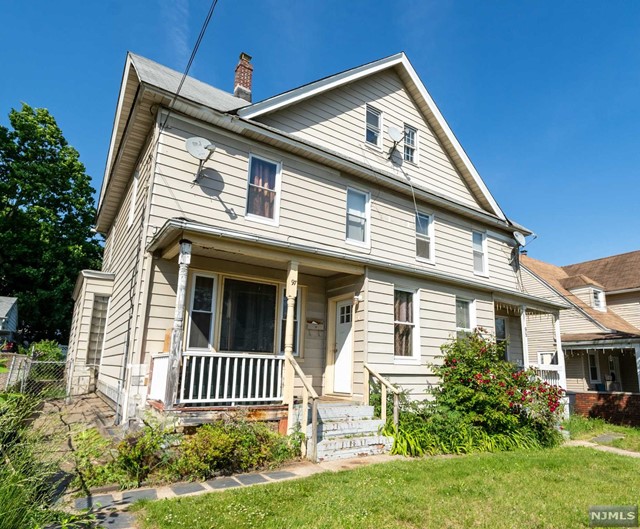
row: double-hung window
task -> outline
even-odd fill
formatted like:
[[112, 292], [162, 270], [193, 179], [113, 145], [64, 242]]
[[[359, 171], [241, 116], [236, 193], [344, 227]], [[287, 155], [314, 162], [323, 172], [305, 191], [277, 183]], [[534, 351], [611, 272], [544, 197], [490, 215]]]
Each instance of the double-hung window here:
[[599, 310], [604, 311], [606, 306], [605, 303], [605, 296], [603, 291], [598, 289], [593, 289], [593, 307]]
[[418, 155], [417, 148], [417, 138], [418, 132], [415, 128], [405, 124], [404, 131], [404, 160], [413, 163], [417, 164], [418, 160], [417, 155]]
[[417, 213], [415, 218], [416, 226], [415, 230], [416, 234], [416, 257], [420, 260], [433, 262], [434, 258], [433, 216], [432, 215], [421, 213]]
[[464, 336], [472, 331], [475, 325], [474, 302], [471, 300], [456, 298], [456, 327], [457, 335], [460, 337]]
[[589, 374], [589, 379], [590, 383], [601, 383], [600, 370], [598, 363], [598, 358], [597, 353], [593, 352], [589, 352], [587, 356], [588, 360]]
[[382, 113], [378, 110], [370, 105], [366, 105], [366, 117], [365, 136], [366, 142], [379, 148], [382, 148], [382, 137], [381, 133], [382, 127]]
[[508, 336], [507, 317], [495, 317], [495, 337], [497, 346], [502, 348], [504, 355], [505, 360], [508, 360], [508, 356], [507, 343]]
[[187, 345], [189, 349], [211, 349], [213, 342], [213, 335], [215, 308], [215, 278], [210, 276], [194, 275], [191, 299], [191, 307]]
[[488, 275], [487, 256], [487, 248], [486, 233], [478, 231], [473, 231], [472, 234], [473, 258], [473, 265], [474, 273], [482, 275]]
[[351, 188], [347, 188], [346, 221], [346, 241], [366, 246], [369, 242], [369, 193], [364, 192]]
[[419, 341], [417, 321], [418, 319], [418, 306], [417, 293], [410, 291], [396, 289], [394, 292], [394, 355], [396, 359], [401, 358], [405, 359], [418, 357], [419, 349]]
[[252, 155], [251, 154], [249, 164], [248, 189], [246, 211], [247, 217], [272, 223], [277, 224], [279, 211], [281, 167], [279, 163], [268, 160]]

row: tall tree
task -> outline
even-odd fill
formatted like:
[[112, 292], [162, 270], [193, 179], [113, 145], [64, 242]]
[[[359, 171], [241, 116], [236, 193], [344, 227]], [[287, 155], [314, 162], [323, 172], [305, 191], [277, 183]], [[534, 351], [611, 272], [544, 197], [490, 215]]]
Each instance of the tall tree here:
[[79, 270], [99, 267], [101, 250], [100, 244], [90, 229], [95, 218], [93, 190], [77, 151], [67, 143], [55, 120], [47, 109], [31, 107], [23, 103], [21, 110], [12, 109], [9, 114], [10, 128], [0, 126], [0, 295], [18, 297], [21, 332], [24, 339], [31, 340], [45, 338], [56, 339], [65, 344], [69, 333], [73, 306], [72, 293]]

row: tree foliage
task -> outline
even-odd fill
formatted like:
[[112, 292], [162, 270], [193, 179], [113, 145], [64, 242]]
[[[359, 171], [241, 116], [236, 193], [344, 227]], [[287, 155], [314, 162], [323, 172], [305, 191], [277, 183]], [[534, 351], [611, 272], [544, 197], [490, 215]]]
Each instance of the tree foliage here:
[[31, 107], [23, 103], [21, 110], [12, 109], [9, 115], [10, 127], [0, 126], [0, 295], [18, 297], [21, 334], [27, 340], [48, 338], [66, 341], [69, 332], [73, 305], [72, 293], [79, 270], [99, 267], [101, 249], [100, 244], [91, 232], [95, 211], [90, 180], [76, 150], [68, 144], [55, 120], [47, 109]]

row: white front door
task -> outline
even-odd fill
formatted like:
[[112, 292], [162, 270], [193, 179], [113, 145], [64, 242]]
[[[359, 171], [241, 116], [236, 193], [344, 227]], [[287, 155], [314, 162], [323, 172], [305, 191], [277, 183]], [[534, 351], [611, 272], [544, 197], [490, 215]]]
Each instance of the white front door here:
[[335, 348], [333, 390], [336, 393], [345, 393], [350, 394], [352, 390], [352, 378], [353, 360], [352, 337], [352, 300], [347, 300], [336, 303]]

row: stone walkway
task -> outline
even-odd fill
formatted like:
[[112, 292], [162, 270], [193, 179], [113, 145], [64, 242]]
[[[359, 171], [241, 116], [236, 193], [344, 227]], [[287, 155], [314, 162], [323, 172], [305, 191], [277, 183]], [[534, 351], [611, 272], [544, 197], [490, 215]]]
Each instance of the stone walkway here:
[[615, 454], [635, 458], [640, 458], [640, 453], [621, 449], [615, 447], [598, 444], [590, 441], [582, 440], [572, 440], [567, 442], [563, 445], [568, 446], [575, 446], [586, 447], [601, 451]]
[[88, 497], [75, 499], [74, 506], [76, 510], [91, 509], [96, 515], [101, 527], [108, 529], [134, 529], [135, 516], [127, 511], [128, 507], [136, 501], [143, 499], [153, 500], [191, 496], [209, 493], [235, 488], [264, 484], [293, 479], [298, 479], [324, 472], [335, 472], [400, 459], [406, 459], [401, 456], [376, 455], [349, 459], [325, 462], [316, 464], [304, 461], [289, 465], [281, 470], [244, 474], [227, 477], [221, 477], [201, 483], [190, 482], [180, 483], [164, 486], [126, 491], [118, 491], [98, 494]]

